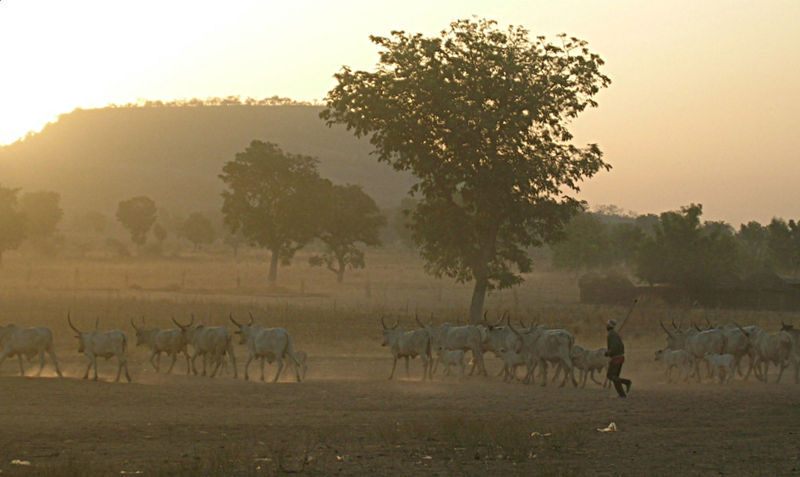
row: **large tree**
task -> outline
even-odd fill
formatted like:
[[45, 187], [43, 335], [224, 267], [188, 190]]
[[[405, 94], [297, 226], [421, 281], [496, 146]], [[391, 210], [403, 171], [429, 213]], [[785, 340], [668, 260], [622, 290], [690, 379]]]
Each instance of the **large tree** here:
[[525, 249], [558, 238], [563, 225], [583, 204], [569, 194], [577, 192], [581, 181], [610, 166], [603, 161], [600, 149], [594, 143], [582, 148], [572, 144], [568, 123], [587, 107], [596, 105], [593, 96], [611, 81], [600, 72], [601, 57], [589, 51], [584, 41], [562, 35], [556, 45], [539, 36], [533, 39], [523, 27], [498, 28], [492, 20], [458, 20], [436, 38], [396, 31], [389, 37], [369, 37], [382, 49], [376, 71], [354, 71], [344, 66], [335, 76], [337, 84], [326, 96], [327, 107], [320, 115], [329, 124], [342, 123], [358, 136], [369, 136], [378, 159], [398, 169], [411, 171], [418, 180], [411, 192], [422, 197], [412, 217], [413, 235], [426, 262], [426, 270], [436, 276], [449, 276], [460, 282], [475, 282], [469, 315], [472, 322], [480, 320], [486, 291], [518, 284], [533, 265]]
[[15, 249], [19, 247], [25, 237], [25, 215], [19, 210], [18, 203], [18, 196], [19, 189], [7, 188], [0, 185], [0, 265], [2, 262], [2, 255], [5, 251]]
[[663, 212], [653, 234], [644, 239], [638, 253], [636, 267], [638, 276], [650, 283], [670, 284], [692, 290], [712, 288], [736, 275], [738, 264], [738, 248], [733, 229], [727, 224], [720, 222], [701, 222], [702, 204], [692, 204], [677, 211]]
[[235, 159], [223, 165], [223, 173], [219, 176], [229, 189], [222, 192], [224, 200], [222, 210], [226, 226], [234, 233], [240, 231], [251, 243], [271, 251], [271, 258], [268, 281], [276, 282], [278, 262], [288, 263], [297, 250], [313, 238], [318, 226], [317, 216], [319, 212], [321, 181], [316, 167], [317, 161], [311, 157], [283, 152], [276, 144], [254, 140], [244, 151], [236, 154]]
[[119, 202], [116, 217], [126, 229], [130, 232], [132, 241], [139, 246], [143, 246], [146, 241], [147, 235], [156, 220], [157, 209], [154, 201], [146, 196], [137, 196], [130, 199]]
[[20, 208], [26, 217], [26, 228], [28, 237], [37, 240], [45, 240], [53, 237], [56, 233], [57, 227], [63, 216], [63, 211], [60, 206], [60, 194], [53, 191], [37, 191], [23, 194], [20, 203]]
[[337, 282], [342, 283], [346, 269], [365, 268], [364, 251], [358, 248], [358, 243], [368, 246], [380, 246], [379, 230], [386, 224], [386, 220], [372, 198], [364, 192], [359, 185], [334, 185], [329, 183], [325, 189], [324, 201], [319, 205], [323, 208], [320, 217], [320, 229], [317, 236], [326, 248], [322, 254], [310, 257], [309, 262], [312, 266], [325, 266], [337, 276]]
[[210, 244], [214, 241], [216, 234], [212, 222], [203, 214], [195, 212], [191, 214], [183, 223], [180, 230], [180, 235], [190, 241], [194, 245], [194, 249], [198, 250], [201, 244]]

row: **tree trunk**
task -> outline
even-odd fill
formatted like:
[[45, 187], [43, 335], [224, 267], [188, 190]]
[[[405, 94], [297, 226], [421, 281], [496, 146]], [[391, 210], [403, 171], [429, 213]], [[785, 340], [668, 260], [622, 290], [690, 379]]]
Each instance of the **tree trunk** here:
[[277, 271], [279, 259], [279, 252], [276, 248], [276, 250], [272, 250], [269, 272], [268, 277], [268, 281], [272, 284], [276, 283], [277, 275]]
[[484, 275], [480, 277], [476, 277], [472, 297], [470, 308], [469, 319], [470, 324], [475, 325], [481, 321], [483, 314], [483, 310], [486, 292], [488, 287], [488, 278]]
[[346, 265], [343, 258], [342, 257], [338, 257], [338, 263], [339, 267], [337, 271], [336, 270], [337, 278], [337, 283], [341, 284], [343, 281]]

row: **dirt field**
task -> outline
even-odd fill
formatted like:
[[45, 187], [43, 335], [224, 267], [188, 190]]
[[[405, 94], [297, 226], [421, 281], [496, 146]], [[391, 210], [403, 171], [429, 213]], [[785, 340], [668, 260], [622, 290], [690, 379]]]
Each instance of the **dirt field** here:
[[[800, 387], [790, 384], [735, 383], [726, 387], [712, 384], [667, 385], [646, 359], [645, 350], [636, 350], [625, 373], [635, 381], [628, 400], [616, 399], [612, 392], [590, 383], [586, 389], [529, 386], [503, 383], [497, 378], [437, 379], [432, 382], [418, 382], [420, 362], [412, 363], [412, 380], [386, 381], [391, 362], [381, 358], [312, 357], [306, 382], [295, 383], [285, 378], [277, 384], [182, 375], [158, 375], [138, 364], [133, 370], [134, 383], [88, 382], [74, 378], [12, 378], [17, 363], [3, 363], [0, 384], [0, 467], [5, 475], [108, 475], [140, 471], [147, 475], [270, 475], [297, 471], [312, 475], [524, 475], [800, 475]], [[67, 375], [82, 374], [81, 359], [70, 357], [64, 364]], [[111, 362], [101, 366], [101, 375], [108, 381], [116, 368]], [[619, 432], [597, 432], [614, 421]], [[31, 462], [30, 466], [10, 464], [14, 459]], [[490, 361], [489, 370], [496, 370], [499, 363]]]
[[[629, 356], [622, 373], [635, 381], [630, 397], [624, 400], [590, 382], [585, 389], [506, 383], [496, 376], [420, 382], [421, 362], [412, 360], [410, 380], [399, 365], [400, 381], [386, 381], [391, 367], [388, 349], [381, 348], [379, 317], [385, 314], [411, 328], [416, 310], [426, 320], [459, 320], [468, 290], [421, 277], [411, 265], [388, 263], [380, 274], [373, 269], [370, 281], [310, 294], [277, 294], [259, 288], [231, 294], [214, 272], [228, 269], [217, 263], [193, 265], [185, 281], [202, 281], [202, 290], [167, 287], [184, 264], [79, 265], [30, 266], [13, 260], [0, 275], [0, 324], [51, 326], [65, 379], [58, 379], [49, 361], [43, 377], [19, 377], [16, 357], [0, 364], [0, 470], [3, 475], [276, 475], [286, 473], [317, 475], [800, 475], [800, 388], [788, 374], [781, 384], [757, 382], [667, 384], [652, 355], [665, 341], [658, 322], [741, 322], [775, 330], [782, 321], [799, 322], [792, 314], [667, 309], [656, 303], [642, 303], [623, 333]], [[172, 327], [170, 316], [186, 322], [192, 314], [208, 325], [229, 325], [228, 313], [244, 318], [251, 312], [266, 326], [284, 326], [310, 358], [307, 380], [298, 384], [286, 373], [278, 384], [258, 382], [258, 365], [250, 366], [251, 382], [241, 380], [246, 348], [236, 344], [240, 378], [185, 376], [185, 362], [179, 361], [171, 375], [157, 374], [147, 362], [148, 352], [136, 346], [130, 320], [146, 319], [149, 326]], [[603, 320], [621, 317], [628, 309], [579, 305], [575, 298], [574, 277], [540, 275], [530, 278], [521, 289], [490, 297], [490, 317], [509, 307], [514, 317], [569, 329], [586, 348], [604, 347]], [[101, 361], [99, 382], [81, 380], [87, 363], [65, 321], [68, 309], [79, 328], [88, 329], [101, 317], [100, 329], [120, 328], [129, 334], [133, 383], [112, 383], [117, 363]], [[309, 291], [318, 291], [310, 270], [289, 278]], [[501, 368], [496, 358], [486, 358], [490, 376]], [[29, 376], [35, 374], [38, 363], [25, 363]], [[615, 422], [618, 432], [596, 431]], [[268, 381], [275, 373], [275, 365], [266, 367]]]

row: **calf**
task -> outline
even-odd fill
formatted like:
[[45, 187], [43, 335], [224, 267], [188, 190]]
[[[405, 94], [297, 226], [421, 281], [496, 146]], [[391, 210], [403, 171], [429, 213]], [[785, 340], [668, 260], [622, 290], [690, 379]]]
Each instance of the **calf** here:
[[691, 369], [691, 364], [689, 360], [689, 355], [687, 351], [682, 349], [676, 350], [664, 349], [656, 351], [655, 356], [655, 360], [663, 363], [666, 367], [665, 372], [668, 382], [671, 382], [671, 373], [673, 368], [677, 368], [679, 372], [684, 372], [684, 381], [688, 380]]
[[735, 357], [731, 354], [727, 354], [707, 353], [703, 358], [708, 364], [711, 370], [711, 377], [718, 376], [720, 384], [731, 381], [735, 367]]
[[604, 384], [594, 378], [594, 374], [595, 370], [601, 373], [608, 365], [609, 359], [605, 354], [607, 349], [603, 348], [592, 350], [588, 350], [578, 345], [573, 345], [571, 354], [573, 369], [578, 369], [582, 388], [586, 386], [588, 376], [594, 382], [600, 385]]

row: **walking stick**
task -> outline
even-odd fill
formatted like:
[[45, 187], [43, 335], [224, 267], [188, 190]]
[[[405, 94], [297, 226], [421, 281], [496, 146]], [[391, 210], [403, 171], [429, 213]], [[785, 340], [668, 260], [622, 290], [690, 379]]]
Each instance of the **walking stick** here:
[[620, 332], [625, 324], [627, 324], [628, 321], [637, 302], [638, 302], [638, 298], [634, 299], [632, 304], [621, 324], [617, 327], [617, 332]]

